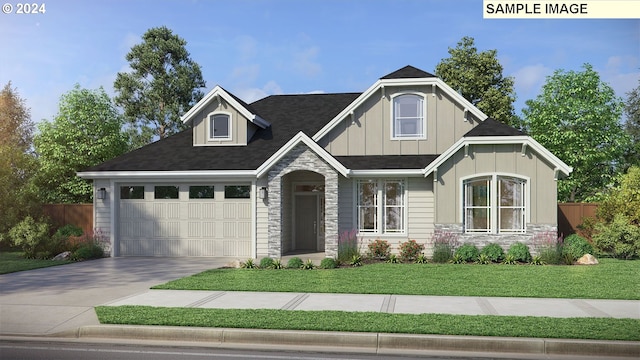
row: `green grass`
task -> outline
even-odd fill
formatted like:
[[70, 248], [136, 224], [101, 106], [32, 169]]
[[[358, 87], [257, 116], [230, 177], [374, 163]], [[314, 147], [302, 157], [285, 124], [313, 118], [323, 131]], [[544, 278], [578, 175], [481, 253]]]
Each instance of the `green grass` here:
[[267, 270], [245, 269], [215, 269], [153, 287], [157, 289], [294, 292], [395, 294], [418, 295], [481, 296], [555, 298], [627, 299], [640, 300], [640, 261], [600, 259], [600, 264], [595, 266], [553, 266], [507, 265], [437, 264], [396, 264], [378, 263], [355, 268], [343, 268], [324, 270]]
[[640, 320], [605, 318], [562, 318], [540, 317], [490, 316], [426, 314], [417, 315], [364, 312], [269, 310], [265, 309], [247, 310], [225, 309], [181, 308], [169, 308], [138, 306], [100, 307], [95, 309], [101, 324], [112, 324], [180, 326], [234, 328], [274, 329], [361, 332], [456, 335], [553, 338], [640, 341]]
[[0, 274], [4, 274], [9, 273], [53, 266], [68, 264], [74, 261], [58, 261], [46, 260], [26, 259], [23, 257], [21, 252], [11, 251], [0, 252]]

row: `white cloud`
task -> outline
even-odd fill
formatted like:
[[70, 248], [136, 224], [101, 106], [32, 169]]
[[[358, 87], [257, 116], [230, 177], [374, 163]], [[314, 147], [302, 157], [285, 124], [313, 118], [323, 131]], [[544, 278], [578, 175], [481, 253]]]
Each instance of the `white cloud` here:
[[553, 70], [539, 63], [534, 65], [529, 65], [521, 68], [513, 73], [515, 80], [515, 88], [517, 93], [529, 94], [539, 89], [545, 81], [547, 76], [552, 74]]
[[308, 77], [313, 77], [317, 75], [321, 72], [322, 68], [320, 64], [316, 60], [320, 50], [317, 46], [313, 46], [294, 53], [293, 56], [293, 68], [298, 72]]
[[278, 95], [283, 93], [282, 89], [275, 81], [271, 80], [265, 84], [262, 88], [252, 87], [236, 88], [233, 92], [234, 94], [246, 102], [250, 103], [263, 98], [270, 95]]
[[236, 48], [239, 54], [240, 61], [247, 61], [254, 58], [257, 54], [257, 41], [253, 37], [245, 35], [235, 37], [235, 42]]
[[640, 60], [638, 57], [630, 56], [610, 56], [604, 69], [600, 74], [602, 80], [610, 85], [615, 91], [616, 95], [626, 99], [627, 93], [639, 85], [640, 75], [640, 71], [638, 71]]

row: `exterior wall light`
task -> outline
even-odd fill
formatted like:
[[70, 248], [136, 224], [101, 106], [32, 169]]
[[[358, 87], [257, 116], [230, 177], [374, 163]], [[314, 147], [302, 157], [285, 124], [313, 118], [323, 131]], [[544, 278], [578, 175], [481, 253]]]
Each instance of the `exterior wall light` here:
[[266, 199], [268, 195], [267, 189], [266, 187], [262, 187], [259, 189], [258, 196], [261, 199]]
[[101, 199], [102, 200], [106, 198], [106, 189], [105, 188], [101, 188], [96, 191], [97, 199]]

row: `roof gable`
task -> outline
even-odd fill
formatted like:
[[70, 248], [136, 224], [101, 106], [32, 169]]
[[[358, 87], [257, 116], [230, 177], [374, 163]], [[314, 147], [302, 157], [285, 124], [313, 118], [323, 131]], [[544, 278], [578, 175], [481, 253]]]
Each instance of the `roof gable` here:
[[382, 77], [380, 79], [395, 79], [416, 78], [426, 78], [437, 77], [434, 75], [409, 65], [404, 67]]
[[492, 118], [487, 118], [478, 125], [465, 134], [464, 137], [485, 136], [521, 136], [526, 135], [523, 131], [519, 130], [508, 125], [502, 123]]

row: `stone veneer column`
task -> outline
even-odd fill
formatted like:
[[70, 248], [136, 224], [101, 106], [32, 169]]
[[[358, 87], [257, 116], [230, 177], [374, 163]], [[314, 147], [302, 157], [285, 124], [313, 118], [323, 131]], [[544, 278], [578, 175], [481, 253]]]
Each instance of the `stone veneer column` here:
[[283, 219], [282, 215], [283, 205], [282, 189], [283, 187], [282, 178], [292, 172], [302, 170], [311, 171], [323, 175], [325, 179], [325, 254], [328, 258], [337, 256], [338, 244], [338, 173], [313, 151], [303, 144], [299, 144], [294, 148], [269, 170], [268, 175], [269, 190], [268, 195], [268, 255], [272, 258], [280, 258], [282, 254], [282, 237], [283, 231], [291, 231], [283, 228]]

